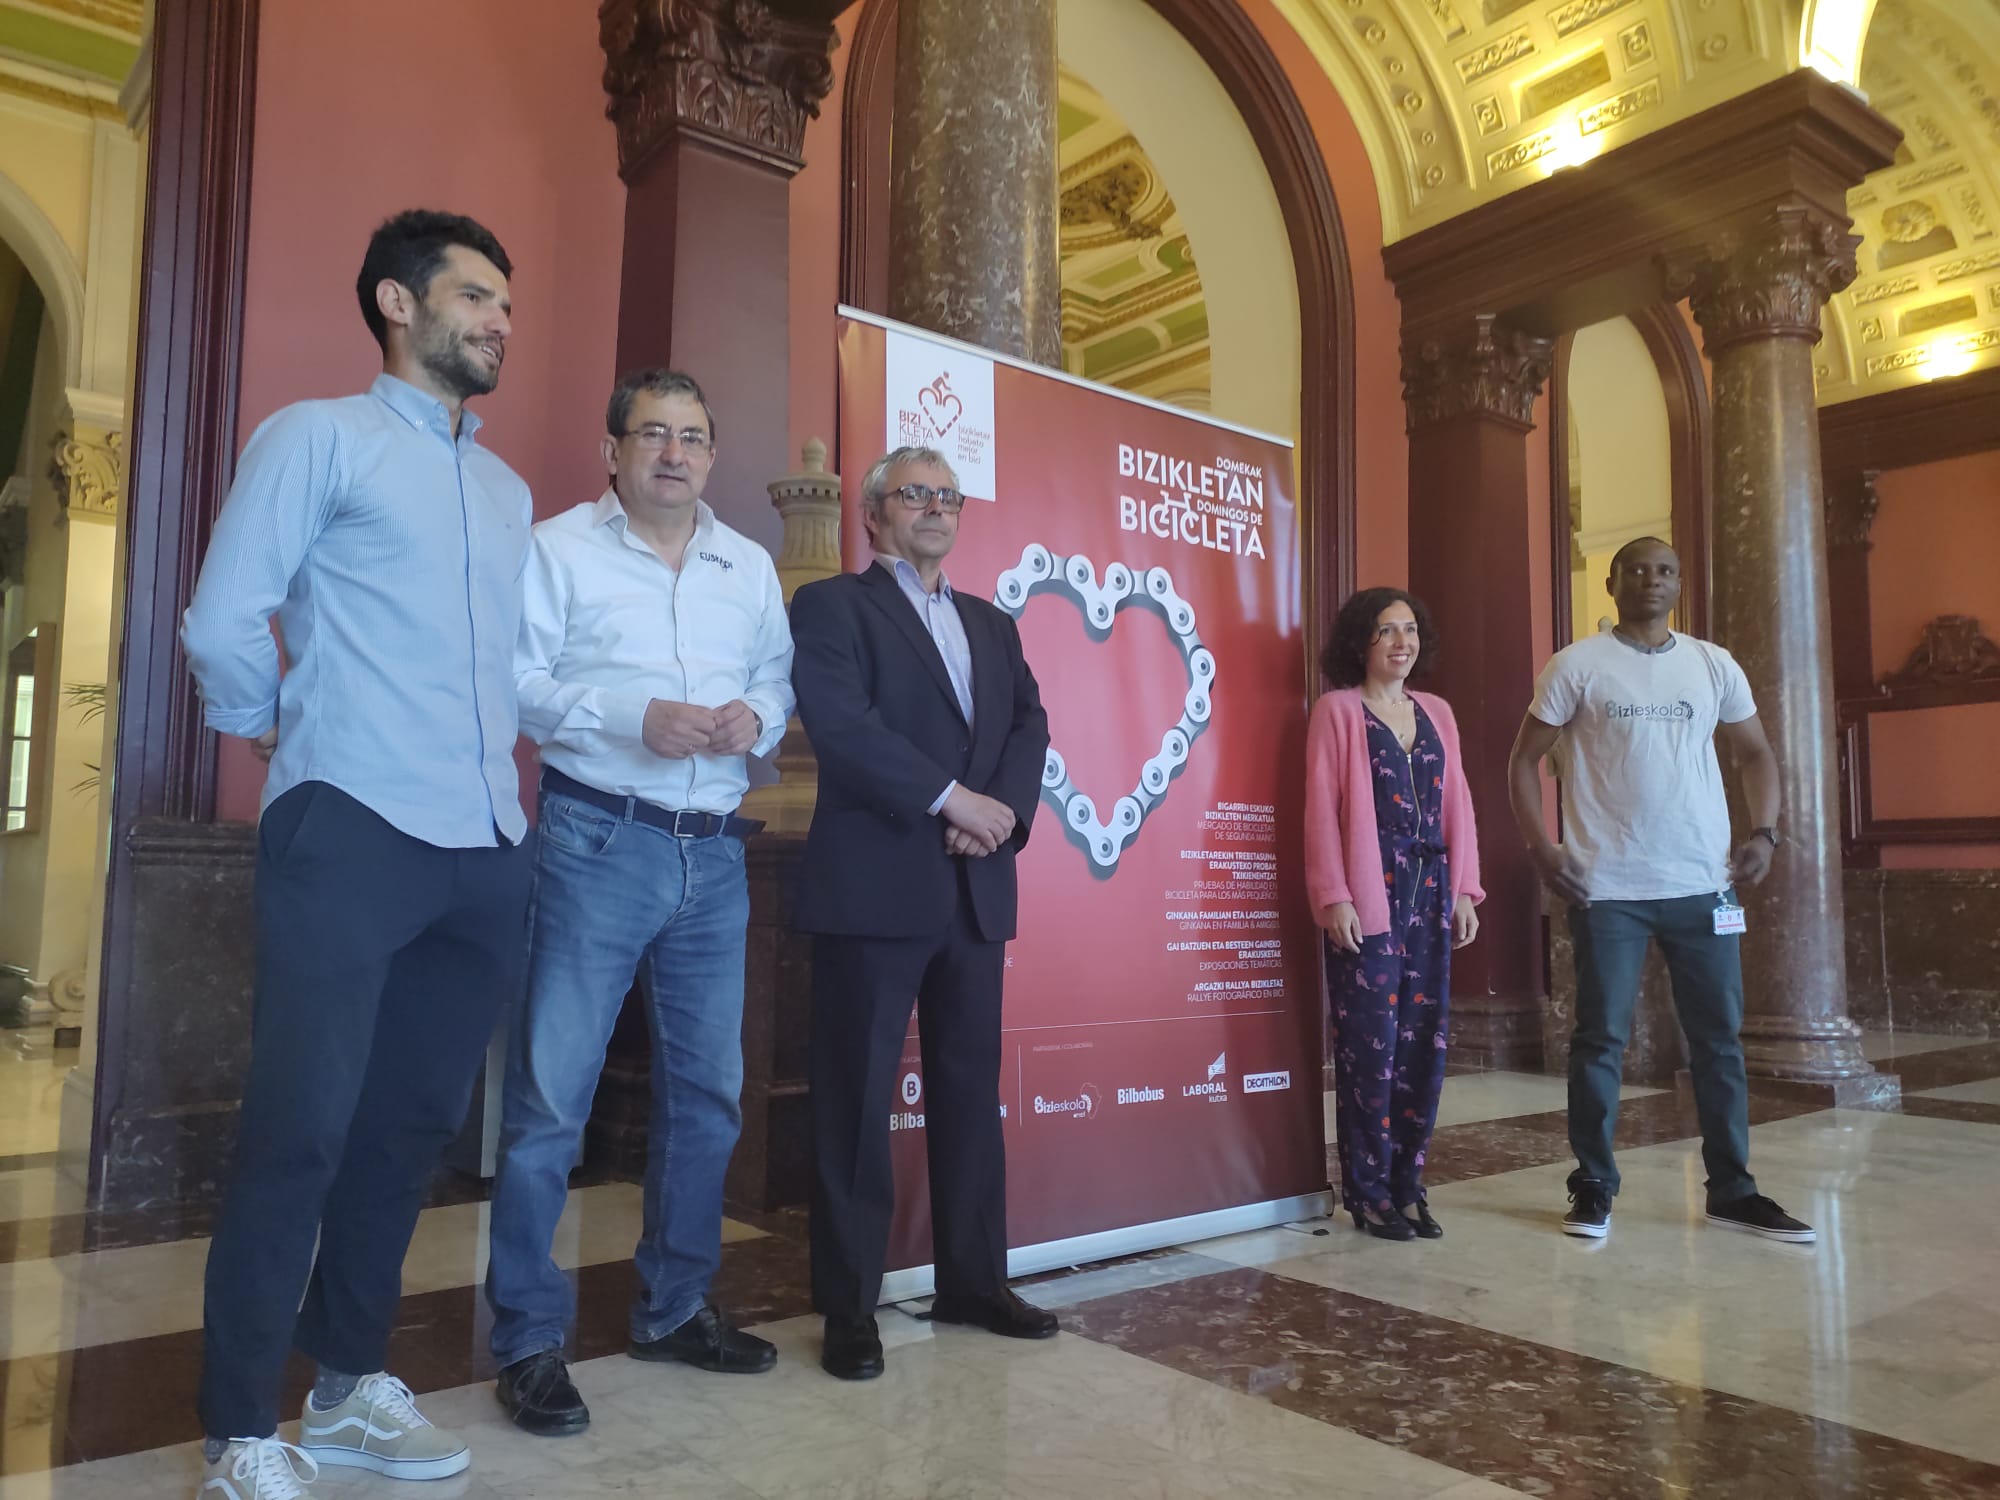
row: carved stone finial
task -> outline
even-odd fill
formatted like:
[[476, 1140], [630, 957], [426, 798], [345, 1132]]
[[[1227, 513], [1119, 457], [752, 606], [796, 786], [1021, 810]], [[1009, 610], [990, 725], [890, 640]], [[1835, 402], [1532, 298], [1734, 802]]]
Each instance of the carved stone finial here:
[[833, 26], [781, 17], [765, 0], [601, 0], [600, 42], [607, 59], [603, 82], [608, 97], [607, 116], [616, 124], [621, 174], [628, 179], [660, 146], [683, 132], [791, 173], [801, 167], [804, 129], [833, 85]]
[[49, 478], [67, 515], [109, 521], [117, 517], [123, 481], [123, 432], [113, 431], [104, 435], [101, 441], [93, 441], [60, 432], [53, 441]]
[[826, 474], [827, 446], [823, 440], [813, 436], [802, 445], [802, 472], [809, 474]]
[[1407, 413], [1407, 429], [1412, 432], [1461, 415], [1476, 414], [1499, 418], [1525, 429], [1532, 428], [1534, 402], [1551, 372], [1554, 341], [1524, 333], [1499, 322], [1493, 314], [1476, 315], [1467, 334], [1457, 338], [1434, 337], [1404, 348], [1402, 367]]
[[1759, 220], [1732, 228], [1710, 244], [1670, 254], [1662, 262], [1669, 296], [1689, 298], [1709, 356], [1736, 342], [1756, 337], [1795, 337], [1817, 342], [1821, 334], [1821, 311], [1830, 296], [1854, 281], [1859, 237], [1848, 231], [1850, 222], [1807, 207], [1789, 205], [1775, 209]]
[[1876, 486], [1880, 470], [1865, 469], [1860, 472], [1860, 484], [1852, 489], [1841, 487], [1830, 488], [1825, 497], [1826, 544], [1829, 550], [1856, 548], [1867, 549], [1871, 546], [1870, 535], [1873, 521], [1879, 509], [1879, 497]]

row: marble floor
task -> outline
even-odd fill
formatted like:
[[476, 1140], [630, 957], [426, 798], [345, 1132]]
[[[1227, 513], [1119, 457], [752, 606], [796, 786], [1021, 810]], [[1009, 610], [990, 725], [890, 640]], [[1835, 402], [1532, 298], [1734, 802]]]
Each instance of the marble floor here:
[[53, 1045], [53, 1026], [44, 1024], [19, 1028], [0, 1028], [0, 1172], [35, 1164], [35, 1159], [53, 1154], [58, 1146], [62, 1085], [77, 1056], [75, 1049], [56, 1049]]
[[[1707, 1226], [1688, 1106], [1671, 1091], [1632, 1090], [1621, 1114], [1623, 1189], [1608, 1241], [1573, 1241], [1557, 1233], [1567, 1164], [1560, 1080], [1506, 1073], [1454, 1076], [1435, 1146], [1432, 1207], [1448, 1233], [1437, 1243], [1385, 1244], [1332, 1220], [1285, 1226], [1035, 1278], [1021, 1290], [1063, 1316], [1062, 1337], [1026, 1346], [924, 1321], [920, 1304], [884, 1312], [888, 1376], [853, 1387], [820, 1374], [797, 1214], [728, 1225], [717, 1298], [781, 1348], [772, 1374], [738, 1379], [638, 1363], [621, 1353], [638, 1190], [617, 1182], [574, 1189], [556, 1251], [579, 1285], [575, 1375], [595, 1414], [587, 1435], [555, 1442], [515, 1432], [494, 1404], [481, 1297], [485, 1208], [468, 1192], [427, 1211], [411, 1256], [391, 1366], [422, 1393], [432, 1419], [467, 1429], [476, 1451], [468, 1476], [417, 1487], [328, 1472], [313, 1493], [350, 1500], [658, 1494], [755, 1500], [789, 1497], [1407, 1497], [1411, 1500], [1659, 1500], [1894, 1500], [2000, 1496], [2000, 1281], [1990, 1247], [2000, 1235], [2000, 1043], [1911, 1037], [1869, 1047], [1904, 1076], [1901, 1113], [1759, 1103], [1751, 1138], [1761, 1187], [1821, 1229], [1817, 1246], [1775, 1245]], [[191, 1496], [199, 1466], [191, 1402], [199, 1349], [200, 1215], [152, 1225], [79, 1213], [31, 1166], [0, 1173], [0, 1500]], [[295, 1364], [287, 1400], [295, 1404], [308, 1372]]]

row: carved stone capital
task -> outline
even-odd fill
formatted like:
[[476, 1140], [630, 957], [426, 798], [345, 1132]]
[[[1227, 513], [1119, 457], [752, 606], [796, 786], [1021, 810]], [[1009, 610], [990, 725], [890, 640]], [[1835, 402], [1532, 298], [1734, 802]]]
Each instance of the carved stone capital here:
[[607, 59], [603, 82], [608, 97], [607, 116], [616, 124], [621, 174], [628, 179], [661, 146], [679, 134], [693, 136], [791, 173], [800, 169], [805, 126], [832, 87], [833, 26], [780, 16], [766, 0], [603, 0], [599, 10], [600, 42]]
[[59, 433], [53, 442], [49, 478], [68, 517], [114, 522], [118, 512], [123, 483], [123, 432], [111, 431], [97, 440], [78, 434]]
[[1494, 315], [1484, 314], [1474, 317], [1462, 337], [1433, 336], [1405, 346], [1402, 364], [1407, 430], [1411, 432], [1463, 415], [1481, 415], [1505, 421], [1525, 429], [1532, 428], [1534, 402], [1552, 370], [1553, 340], [1524, 333], [1500, 323]]
[[1669, 296], [1689, 298], [1709, 355], [1749, 338], [1792, 337], [1817, 342], [1821, 332], [1821, 311], [1830, 296], [1854, 281], [1859, 236], [1850, 233], [1850, 220], [1807, 207], [1787, 205], [1749, 224], [1733, 226], [1710, 243], [1666, 255], [1663, 266]]
[[1880, 471], [1873, 469], [1861, 470], [1859, 485], [1851, 488], [1843, 485], [1830, 488], [1825, 497], [1826, 542], [1829, 550], [1871, 548], [1870, 532], [1880, 504], [1876, 486]]

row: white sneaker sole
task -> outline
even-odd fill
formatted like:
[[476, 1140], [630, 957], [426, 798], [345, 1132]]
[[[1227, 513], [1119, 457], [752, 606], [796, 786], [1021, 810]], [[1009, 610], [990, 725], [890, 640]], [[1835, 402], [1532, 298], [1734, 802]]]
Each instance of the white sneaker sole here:
[[470, 1446], [449, 1455], [427, 1460], [403, 1459], [344, 1446], [317, 1446], [302, 1442], [301, 1448], [323, 1466], [365, 1469], [399, 1480], [429, 1480], [445, 1478], [464, 1472], [470, 1465]]
[[1710, 1213], [1706, 1215], [1708, 1223], [1724, 1228], [1756, 1235], [1770, 1240], [1787, 1243], [1815, 1243], [1817, 1237], [1816, 1230], [1809, 1228], [1794, 1231], [1769, 1229], [1743, 1223]]
[[1609, 1220], [1602, 1224], [1576, 1223], [1566, 1220], [1561, 1225], [1563, 1233], [1570, 1236], [1597, 1239], [1607, 1238], [1610, 1231]]

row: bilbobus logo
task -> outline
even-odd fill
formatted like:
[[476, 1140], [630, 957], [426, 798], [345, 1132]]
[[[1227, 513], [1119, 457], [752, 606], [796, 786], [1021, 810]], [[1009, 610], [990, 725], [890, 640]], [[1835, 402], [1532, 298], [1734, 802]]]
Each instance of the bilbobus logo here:
[[1148, 1086], [1126, 1087], [1122, 1086], [1117, 1089], [1117, 1103], [1122, 1105], [1158, 1102], [1165, 1100], [1165, 1092], [1163, 1088]]

